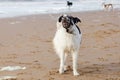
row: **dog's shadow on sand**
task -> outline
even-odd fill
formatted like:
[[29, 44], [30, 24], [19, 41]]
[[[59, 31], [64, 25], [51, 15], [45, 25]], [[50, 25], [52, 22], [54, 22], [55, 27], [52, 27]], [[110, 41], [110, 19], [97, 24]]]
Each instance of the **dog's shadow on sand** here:
[[[79, 64], [80, 67], [78, 67], [78, 70], [80, 74], [81, 75], [77, 77], [86, 76], [91, 76], [100, 75], [98, 76], [107, 75], [111, 75], [115, 76], [113, 75], [118, 76], [120, 75], [120, 63], [112, 63], [110, 64], [94, 64], [87, 66], [89, 65], [83, 66], [81, 67]], [[68, 68], [66, 72], [65, 70], [64, 77], [66, 76], [70, 76], [73, 74], [71, 72], [73, 71], [71, 66], [68, 66]], [[47, 75], [52, 76], [56, 76], [54, 75], [60, 76], [59, 73], [60, 72], [56, 70], [58, 69], [53, 69], [55, 70], [49, 71], [49, 74]]]
[[109, 64], [95, 64], [81, 68], [78, 69], [81, 75], [85, 75], [94, 74], [103, 74], [108, 75], [112, 74], [116, 75], [114, 74], [120, 75], [120, 63], [113, 63]]

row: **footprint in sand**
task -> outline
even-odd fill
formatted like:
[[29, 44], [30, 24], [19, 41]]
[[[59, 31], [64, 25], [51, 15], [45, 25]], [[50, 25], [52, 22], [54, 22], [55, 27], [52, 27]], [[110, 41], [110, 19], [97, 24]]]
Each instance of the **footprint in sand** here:
[[109, 56], [113, 56], [113, 54], [111, 53], [109, 53], [105, 55]]
[[60, 72], [56, 71], [49, 71], [49, 75], [54, 75]]
[[50, 76], [49, 80], [55, 80], [55, 78], [51, 77]]
[[45, 42], [49, 43], [53, 41], [50, 40], [46, 40]]
[[104, 62], [104, 61], [108, 61], [108, 59], [103, 58], [105, 57], [100, 57], [96, 59], [99, 59], [97, 60]]

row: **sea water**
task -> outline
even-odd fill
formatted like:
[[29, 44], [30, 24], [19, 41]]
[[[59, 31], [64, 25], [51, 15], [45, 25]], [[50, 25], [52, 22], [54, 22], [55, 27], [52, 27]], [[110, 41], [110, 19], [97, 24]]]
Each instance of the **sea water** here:
[[67, 0], [0, 0], [0, 18], [12, 17], [21, 16], [27, 15], [40, 14], [50, 14], [48, 13], [52, 14], [59, 13], [74, 12], [87, 11], [99, 10], [103, 10], [103, 6], [102, 5], [103, 2], [108, 3], [112, 3], [115, 9], [116, 8], [120, 8], [120, 0], [68, 0], [74, 3], [73, 4], [70, 8], [67, 5]]

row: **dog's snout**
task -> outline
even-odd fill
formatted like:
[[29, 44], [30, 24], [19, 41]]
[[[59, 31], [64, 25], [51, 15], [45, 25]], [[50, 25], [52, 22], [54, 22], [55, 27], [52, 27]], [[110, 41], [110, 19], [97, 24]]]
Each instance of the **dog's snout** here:
[[67, 29], [68, 28], [69, 28], [71, 24], [70, 23], [70, 22], [69, 18], [65, 17], [62, 18], [62, 23], [63, 27]]

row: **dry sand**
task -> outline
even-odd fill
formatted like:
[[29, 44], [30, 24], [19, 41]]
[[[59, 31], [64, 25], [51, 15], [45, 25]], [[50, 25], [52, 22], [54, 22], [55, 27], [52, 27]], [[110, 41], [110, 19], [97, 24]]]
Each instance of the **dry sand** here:
[[27, 16], [12, 18], [0, 19], [0, 69], [7, 66], [17, 66], [26, 67], [26, 69], [21, 69], [12, 71], [8, 71], [6, 70], [0, 71], [0, 79], [2, 80], [4, 75], [5, 76], [13, 76], [13, 78], [5, 79], [6, 80], [120, 80], [120, 10], [117, 10], [109, 12], [105, 11], [83, 12], [73, 13], [68, 13], [74, 16], [76, 16], [80, 18], [82, 22], [78, 24], [83, 34], [83, 37], [81, 47], [79, 53], [79, 58], [78, 62], [79, 66], [78, 69], [81, 75], [75, 78], [72, 74], [72, 62], [71, 55], [69, 55], [69, 57], [67, 61], [69, 66], [69, 67], [68, 71], [64, 73], [66, 74], [61, 75], [58, 73], [59, 63], [59, 59], [55, 53], [53, 49], [52, 40], [54, 36], [56, 29], [56, 21], [60, 14], [54, 14], [50, 15], [46, 14], [42, 15], [37, 15]]

